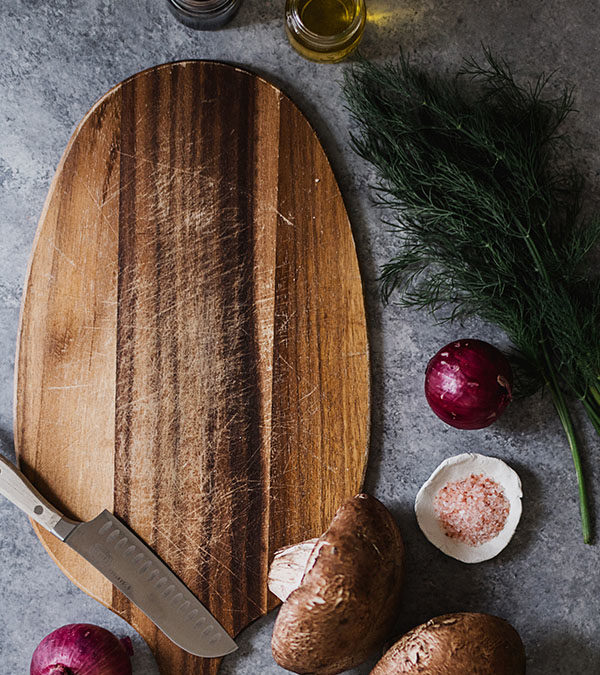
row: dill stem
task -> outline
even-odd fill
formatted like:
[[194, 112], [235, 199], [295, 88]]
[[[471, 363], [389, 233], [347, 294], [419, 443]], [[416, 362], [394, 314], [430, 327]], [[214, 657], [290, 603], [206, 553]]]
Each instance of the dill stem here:
[[600, 436], [600, 413], [595, 409], [594, 404], [589, 401], [587, 397], [581, 399], [589, 419], [597, 432]]
[[524, 233], [526, 245], [534, 261], [535, 269], [543, 278], [548, 285], [551, 285], [550, 277], [543, 263], [542, 258], [531, 236], [519, 222], [519, 227]]
[[596, 403], [596, 405], [600, 406], [600, 392], [595, 388], [597, 387], [590, 386], [589, 391], [592, 395]]
[[556, 409], [568, 440], [577, 478], [583, 538], [585, 544], [591, 544], [591, 522], [589, 510], [587, 493], [584, 480], [580, 454], [572, 420], [563, 394], [558, 383], [556, 372], [550, 361], [546, 347], [542, 343], [542, 347], [546, 362], [547, 383]]

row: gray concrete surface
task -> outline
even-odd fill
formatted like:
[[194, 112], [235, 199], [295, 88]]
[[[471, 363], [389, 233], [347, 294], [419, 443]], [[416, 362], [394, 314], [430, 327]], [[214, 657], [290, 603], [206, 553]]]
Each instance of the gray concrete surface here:
[[[99, 96], [116, 83], [139, 70], [161, 62], [186, 58], [209, 58], [244, 64], [273, 80], [294, 97], [318, 129], [331, 156], [351, 214], [365, 281], [373, 359], [373, 434], [367, 488], [387, 504], [401, 524], [407, 542], [409, 572], [397, 630], [401, 631], [434, 615], [453, 610], [481, 610], [504, 616], [519, 630], [527, 647], [529, 675], [598, 675], [600, 671], [600, 544], [588, 548], [581, 543], [575, 483], [568, 449], [549, 401], [538, 396], [512, 406], [498, 424], [487, 430], [463, 433], [445, 426], [429, 411], [422, 394], [423, 371], [429, 357], [442, 345], [456, 337], [475, 336], [503, 342], [493, 328], [477, 324], [436, 326], [426, 315], [379, 304], [376, 288], [377, 269], [394, 251], [394, 243], [371, 204], [367, 187], [371, 171], [348, 149], [348, 119], [340, 94], [340, 77], [349, 64], [329, 66], [306, 62], [287, 45], [282, 22], [284, 0], [246, 0], [235, 22], [217, 33], [197, 33], [177, 24], [160, 0], [1, 0], [0, 11], [0, 450], [12, 459], [12, 380], [20, 298], [27, 261], [38, 219], [53, 172], [75, 124]], [[599, 5], [595, 0], [369, 0], [370, 20], [363, 44], [363, 54], [376, 60], [395, 56], [402, 49], [414, 55], [415, 60], [438, 70], [454, 70], [463, 56], [480, 53], [481, 42], [503, 55], [525, 77], [558, 68], [559, 78], [573, 84], [579, 113], [569, 124], [576, 151], [590, 179], [590, 199], [598, 201], [600, 160], [598, 103], [600, 99]], [[524, 486], [524, 516], [514, 540], [496, 560], [469, 567], [444, 556], [426, 542], [416, 525], [412, 507], [416, 491], [443, 457], [470, 450], [502, 456], [520, 472]], [[49, 631], [67, 622], [90, 621], [135, 638], [135, 675], [153, 675], [157, 672], [147, 648], [126, 624], [83, 594], [58, 571], [37, 540], [24, 516], [4, 500], [0, 500], [0, 662], [4, 673], [25, 674], [34, 645]], [[283, 673], [271, 659], [269, 643], [273, 615], [250, 626], [239, 639], [240, 651], [224, 660], [221, 672], [226, 674]], [[585, 438], [589, 484], [593, 488], [595, 519], [600, 520], [600, 444], [578, 415]], [[355, 672], [369, 673], [368, 665]]]

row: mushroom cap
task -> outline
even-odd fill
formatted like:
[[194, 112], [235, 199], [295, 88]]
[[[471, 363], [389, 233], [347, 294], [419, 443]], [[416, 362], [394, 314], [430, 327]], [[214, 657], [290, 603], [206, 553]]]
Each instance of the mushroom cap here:
[[404, 546], [399, 530], [391, 514], [377, 499], [361, 493], [344, 503], [337, 512], [328, 529], [317, 541], [300, 586], [293, 591], [281, 608], [275, 624], [271, 645], [274, 658], [280, 666], [296, 673], [312, 673], [320, 675], [333, 675], [354, 667], [363, 661], [388, 638], [397, 614], [403, 575]]
[[509, 623], [499, 617], [478, 613], [455, 613], [437, 617], [413, 629], [406, 634], [389, 649], [371, 672], [371, 675], [394, 675], [422, 673], [428, 675], [525, 675], [525, 650], [519, 635]]

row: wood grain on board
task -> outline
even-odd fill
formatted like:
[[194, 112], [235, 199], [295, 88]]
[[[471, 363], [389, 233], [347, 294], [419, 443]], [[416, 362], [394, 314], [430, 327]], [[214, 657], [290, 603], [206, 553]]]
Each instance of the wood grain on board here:
[[[17, 364], [15, 439], [21, 468], [46, 497], [72, 517], [89, 520], [105, 508], [115, 512], [174, 570], [233, 636], [276, 605], [266, 586], [268, 565], [276, 548], [320, 534], [344, 499], [359, 491], [365, 470], [369, 411], [368, 352], [361, 282], [349, 220], [328, 160], [312, 128], [293, 103], [271, 84], [237, 68], [216, 63], [192, 61], [155, 67], [119, 84], [92, 108], [72, 137], [54, 178], [38, 229], [25, 290]], [[163, 675], [217, 673], [219, 661], [193, 657], [172, 644], [145, 616], [78, 555], [36, 525], [36, 530], [53, 559], [77, 585], [125, 618], [151, 645]]]

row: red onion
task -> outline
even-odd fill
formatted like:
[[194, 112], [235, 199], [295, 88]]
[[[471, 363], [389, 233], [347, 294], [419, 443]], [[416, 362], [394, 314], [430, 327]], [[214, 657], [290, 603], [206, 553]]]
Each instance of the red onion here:
[[90, 624], [69, 624], [57, 629], [44, 638], [34, 651], [30, 668], [30, 675], [132, 675], [130, 656], [133, 652], [130, 638], [119, 639], [106, 629]]
[[426, 369], [425, 392], [427, 400], [435, 414], [448, 424], [459, 429], [479, 429], [489, 426], [498, 418], [512, 399], [512, 372], [508, 360], [498, 349], [486, 342], [474, 339], [454, 341], [442, 348], [430, 361]]

